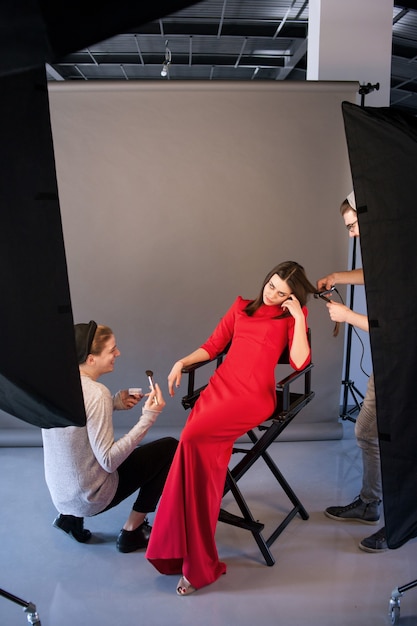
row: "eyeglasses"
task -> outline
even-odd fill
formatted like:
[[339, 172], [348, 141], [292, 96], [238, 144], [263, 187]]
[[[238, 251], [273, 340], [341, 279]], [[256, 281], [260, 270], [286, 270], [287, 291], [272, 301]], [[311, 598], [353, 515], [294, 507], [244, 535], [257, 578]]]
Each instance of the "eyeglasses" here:
[[355, 220], [353, 223], [349, 224], [346, 225], [347, 230], [350, 232], [351, 232], [358, 222], [358, 220]]

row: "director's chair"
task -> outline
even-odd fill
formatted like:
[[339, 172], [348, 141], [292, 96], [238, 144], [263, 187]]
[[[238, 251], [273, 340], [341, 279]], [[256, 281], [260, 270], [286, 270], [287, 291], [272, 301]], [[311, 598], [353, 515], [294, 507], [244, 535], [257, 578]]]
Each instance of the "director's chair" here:
[[[228, 468], [224, 492], [223, 496], [231, 492], [242, 515], [236, 515], [223, 509], [220, 510], [219, 521], [247, 530], [251, 532], [268, 566], [274, 565], [275, 560], [270, 550], [271, 546], [293, 518], [298, 514], [306, 521], [310, 516], [268, 452], [269, 447], [295, 417], [313, 398], [315, 394], [311, 389], [311, 371], [314, 363], [310, 364], [300, 371], [293, 371], [276, 384], [277, 407], [270, 418], [254, 429], [249, 430], [247, 434], [250, 440], [249, 447], [233, 447], [233, 453], [243, 454], [242, 458], [232, 467]], [[239, 481], [259, 458], [263, 459], [292, 504], [292, 508], [267, 539], [263, 536], [264, 524], [255, 519], [238, 485]], [[206, 381], [212, 371], [220, 365], [227, 354], [228, 347], [215, 358], [183, 368], [182, 372], [188, 375], [188, 392], [182, 399], [182, 404], [185, 409], [192, 408], [208, 382], [196, 388], [196, 373], [200, 368], [211, 365], [207, 370]], [[278, 365], [289, 365], [289, 352], [287, 348], [279, 359]], [[298, 379], [303, 390], [295, 392], [293, 385]], [[310, 328], [307, 335], [311, 343]]]

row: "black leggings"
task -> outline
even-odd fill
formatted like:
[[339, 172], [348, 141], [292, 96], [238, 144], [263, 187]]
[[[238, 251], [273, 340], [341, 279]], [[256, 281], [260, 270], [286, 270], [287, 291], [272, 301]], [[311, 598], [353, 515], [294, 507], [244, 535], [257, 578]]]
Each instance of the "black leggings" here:
[[111, 509], [127, 498], [138, 489], [140, 489], [138, 496], [132, 507], [134, 511], [145, 513], [154, 512], [162, 492], [178, 443], [176, 439], [169, 437], [165, 437], [139, 447], [135, 448], [129, 456], [118, 468], [119, 482], [115, 495], [104, 511]]

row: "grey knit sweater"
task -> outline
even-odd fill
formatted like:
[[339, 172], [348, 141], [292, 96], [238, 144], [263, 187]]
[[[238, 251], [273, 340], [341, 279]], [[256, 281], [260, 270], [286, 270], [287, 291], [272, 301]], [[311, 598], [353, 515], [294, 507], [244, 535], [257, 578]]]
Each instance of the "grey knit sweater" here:
[[59, 513], [81, 517], [92, 516], [104, 510], [114, 497], [118, 484], [118, 476], [117, 469], [144, 437], [156, 419], [160, 411], [144, 409], [136, 425], [126, 434], [118, 440], [114, 441], [113, 418], [113, 410], [124, 409], [119, 392], [113, 397], [107, 387], [85, 376], [81, 376], [81, 380], [87, 419], [86, 427], [74, 427], [42, 429], [45, 475], [46, 481], [53, 502]]

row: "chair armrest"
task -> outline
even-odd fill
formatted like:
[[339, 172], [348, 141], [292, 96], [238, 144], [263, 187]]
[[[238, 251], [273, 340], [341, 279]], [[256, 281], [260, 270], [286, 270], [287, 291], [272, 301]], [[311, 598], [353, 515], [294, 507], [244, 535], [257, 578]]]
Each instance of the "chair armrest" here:
[[192, 373], [196, 370], [214, 361], [215, 359], [216, 358], [212, 359], [211, 359], [197, 363], [182, 368], [182, 373], [184, 373], [188, 374]]
[[[306, 399], [313, 396], [311, 389], [311, 371], [314, 365], [311, 361], [306, 367], [301, 370], [295, 371], [276, 383], [276, 391], [282, 395], [282, 413], [284, 414], [290, 410], [292, 401], [296, 397], [297, 399], [296, 404], [298, 404], [303, 398]], [[294, 394], [291, 393], [291, 384], [303, 376], [304, 378], [304, 393]]]
[[302, 376], [304, 376], [313, 368], [314, 364], [311, 363], [301, 370], [299, 370], [292, 372], [286, 377], [276, 383], [276, 390], [282, 390], [296, 380]]
[[216, 368], [219, 367], [228, 351], [229, 344], [222, 352], [212, 359], [210, 359], [187, 366], [182, 368], [182, 373], [188, 374], [188, 384], [187, 395], [183, 397], [181, 402], [184, 408], [187, 409], [192, 408], [195, 402], [198, 398], [201, 392], [204, 390], [208, 383], [203, 385], [197, 389], [195, 389], [195, 373], [198, 369], [216, 361]]
[[189, 366], [183, 367], [182, 373], [191, 373], [195, 372], [195, 370], [215, 361], [217, 361], [216, 368], [221, 364], [230, 347], [230, 342], [217, 356], [210, 359], [193, 364]]

